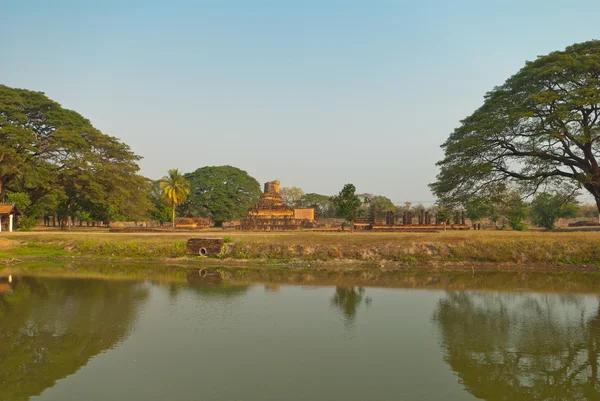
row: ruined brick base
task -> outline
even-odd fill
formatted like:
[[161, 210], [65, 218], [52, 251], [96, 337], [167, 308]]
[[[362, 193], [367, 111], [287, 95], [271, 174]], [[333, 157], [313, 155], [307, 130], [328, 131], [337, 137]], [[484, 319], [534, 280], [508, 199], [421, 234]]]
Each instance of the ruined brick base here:
[[220, 238], [215, 239], [213, 238], [208, 239], [208, 238], [203, 239], [201, 238], [192, 238], [187, 241], [186, 246], [186, 253], [192, 255], [211, 256], [217, 255], [221, 253], [224, 246], [224, 240]]

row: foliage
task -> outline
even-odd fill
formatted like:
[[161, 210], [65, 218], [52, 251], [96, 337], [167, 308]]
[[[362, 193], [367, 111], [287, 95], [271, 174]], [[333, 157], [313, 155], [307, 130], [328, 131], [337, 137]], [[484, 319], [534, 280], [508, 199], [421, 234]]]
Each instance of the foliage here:
[[307, 193], [309, 194], [304, 194], [298, 203], [298, 207], [309, 208], [314, 208], [315, 214], [315, 218], [330, 218], [335, 217], [336, 210], [335, 209], [335, 205], [331, 202], [331, 197], [324, 195], [313, 193]]
[[436, 181], [430, 186], [443, 205], [463, 204], [475, 195], [486, 197], [497, 192], [497, 188], [505, 185], [522, 187], [528, 193], [536, 193], [540, 187], [553, 188], [564, 191], [582, 187], [593, 195], [600, 211], [600, 170], [598, 159], [600, 148], [600, 41], [594, 40], [567, 47], [564, 51], [556, 51], [527, 64], [504, 83], [487, 94], [483, 105], [470, 116], [465, 119], [442, 146], [446, 155], [438, 164], [441, 169]]
[[239, 168], [228, 166], [213, 166], [200, 168], [193, 172], [185, 175], [191, 186], [190, 195], [182, 208], [185, 215], [198, 216], [210, 216], [219, 227], [223, 222], [246, 216], [248, 209], [258, 201], [262, 192], [258, 181]]
[[36, 226], [38, 222], [37, 218], [33, 216], [29, 216], [23, 215], [25, 216], [21, 216], [18, 220], [18, 227], [20, 231], [28, 231], [32, 228]]
[[531, 219], [534, 224], [538, 225], [550, 230], [554, 228], [555, 223], [559, 218], [574, 217], [577, 215], [578, 209], [571, 196], [559, 193], [549, 194], [551, 193], [539, 193], [534, 199], [531, 204]]
[[386, 212], [391, 211], [396, 212], [396, 207], [390, 199], [384, 196], [379, 195], [367, 194], [363, 195], [364, 199], [364, 206], [368, 209], [368, 213], [373, 215], [377, 218], [382, 218]]
[[162, 227], [164, 223], [171, 221], [172, 217], [172, 212], [171, 208], [167, 205], [162, 204], [158, 204], [150, 211], [149, 216], [151, 220], [158, 222]]
[[353, 184], [346, 184], [338, 195], [331, 197], [331, 201], [335, 206], [337, 215], [344, 218], [347, 222], [354, 222], [357, 216], [357, 212], [362, 203], [361, 199], [355, 193], [356, 189]]
[[[9, 203], [14, 203], [18, 209], [22, 212], [26, 212], [31, 205], [31, 201], [27, 193], [21, 192], [17, 192], [13, 193], [9, 193], [6, 198]], [[28, 213], [18, 218], [18, 226], [19, 230], [24, 231], [28, 231], [33, 227], [37, 225], [37, 218], [33, 215], [29, 215]]]
[[585, 204], [579, 206], [580, 211], [579, 211], [578, 215], [588, 218], [598, 218], [598, 212], [599, 214], [597, 207], [594, 205], [589, 204]]
[[14, 193], [9, 193], [6, 198], [8, 203], [12, 203], [16, 204], [16, 207], [23, 212], [26, 212], [31, 205], [31, 201], [28, 194], [24, 192], [16, 192]]
[[481, 197], [475, 197], [465, 202], [466, 217], [474, 221], [478, 221], [484, 218], [489, 218], [492, 222], [496, 223], [500, 219], [501, 215], [498, 209], [497, 203], [490, 199], [486, 199]]
[[104, 134], [91, 125], [89, 121], [77, 113], [63, 108], [57, 103], [47, 98], [43, 93], [11, 88], [0, 84], [0, 140], [3, 146], [0, 152], [0, 197], [4, 198], [8, 192], [22, 192], [28, 195], [31, 202], [29, 214], [38, 218], [43, 214], [58, 214], [61, 220], [75, 216], [78, 211], [89, 211], [95, 219], [107, 222], [114, 214], [125, 215], [134, 207], [144, 208], [148, 205], [146, 196], [145, 179], [137, 174], [139, 168], [137, 163], [140, 158], [116, 138]]
[[448, 223], [450, 222], [451, 210], [449, 210], [443, 207], [440, 207], [438, 211], [438, 218], [440, 223]]
[[152, 205], [148, 212], [148, 217], [152, 220], [158, 222], [162, 227], [164, 223], [171, 221], [172, 217], [172, 213], [171, 206], [168, 205], [163, 195], [160, 185], [160, 180], [155, 181], [151, 181], [150, 186], [149, 199]]
[[284, 187], [280, 189], [280, 193], [283, 199], [284, 204], [293, 207], [297, 207], [299, 204], [303, 196], [305, 195], [301, 188], [293, 187]]
[[474, 197], [466, 202], [466, 215], [470, 220], [477, 221], [483, 218], [489, 218], [497, 228], [498, 221], [505, 216], [512, 229], [522, 231], [527, 227], [521, 222], [528, 216], [528, 205], [517, 191], [502, 188], [496, 193], [487, 197]]
[[175, 227], [175, 208], [176, 206], [184, 203], [190, 192], [190, 184], [186, 178], [179, 173], [178, 169], [170, 169], [167, 176], [163, 177], [160, 182], [160, 187], [164, 198], [172, 207], [172, 226]]
[[521, 231], [525, 230], [527, 226], [523, 222], [527, 217], [529, 213], [529, 206], [521, 197], [518, 193], [513, 191], [508, 194], [505, 198], [503, 210], [503, 213], [507, 219], [509, 224], [512, 229], [517, 231]]

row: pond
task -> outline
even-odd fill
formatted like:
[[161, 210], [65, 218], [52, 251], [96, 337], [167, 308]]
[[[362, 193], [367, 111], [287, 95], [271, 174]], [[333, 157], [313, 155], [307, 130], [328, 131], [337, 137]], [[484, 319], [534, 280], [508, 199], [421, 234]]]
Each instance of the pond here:
[[94, 401], [127, 400], [361, 400], [600, 400], [599, 362], [600, 342], [599, 277], [595, 274], [568, 275], [504, 273], [485, 275], [429, 273], [425, 276], [401, 273], [370, 281], [371, 285], [356, 285], [359, 276], [349, 274], [347, 282], [329, 272], [303, 282], [285, 277], [265, 282], [250, 280], [205, 280], [196, 269], [184, 273], [144, 279], [110, 275], [108, 279], [82, 274], [72, 276], [13, 272], [10, 284], [4, 276], [0, 282], [0, 400], [83, 400]]

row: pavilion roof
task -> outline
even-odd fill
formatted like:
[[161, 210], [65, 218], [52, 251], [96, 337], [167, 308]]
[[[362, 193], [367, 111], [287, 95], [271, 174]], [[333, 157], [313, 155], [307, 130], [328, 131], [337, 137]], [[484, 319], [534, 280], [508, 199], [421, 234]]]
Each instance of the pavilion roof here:
[[13, 214], [20, 215], [23, 213], [15, 206], [17, 205], [13, 203], [11, 204], [0, 204], [0, 215], [6, 215]]

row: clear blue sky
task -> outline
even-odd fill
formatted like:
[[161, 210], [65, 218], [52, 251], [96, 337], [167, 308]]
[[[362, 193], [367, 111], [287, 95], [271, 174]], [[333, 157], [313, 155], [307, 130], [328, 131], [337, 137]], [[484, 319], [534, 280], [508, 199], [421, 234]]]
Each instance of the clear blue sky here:
[[434, 200], [427, 186], [436, 176], [435, 162], [443, 156], [439, 146], [462, 120], [481, 104], [484, 94], [520, 69], [526, 61], [577, 42], [600, 38], [600, 1], [583, 0], [573, 3], [562, 0], [451, 1], [255, 0], [187, 1], [69, 0], [0, 0], [0, 84], [45, 92], [51, 98], [89, 118], [96, 127], [130, 145], [143, 158], [141, 173], [156, 180], [172, 167], [188, 172], [207, 165], [232, 165], [244, 169], [261, 182], [278, 178], [284, 186], [297, 186], [308, 192], [335, 194], [346, 182], [354, 183], [359, 191], [386, 195], [396, 202]]

